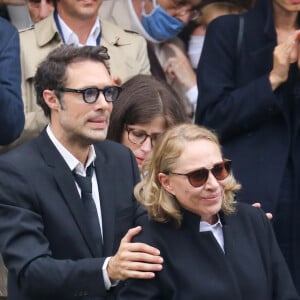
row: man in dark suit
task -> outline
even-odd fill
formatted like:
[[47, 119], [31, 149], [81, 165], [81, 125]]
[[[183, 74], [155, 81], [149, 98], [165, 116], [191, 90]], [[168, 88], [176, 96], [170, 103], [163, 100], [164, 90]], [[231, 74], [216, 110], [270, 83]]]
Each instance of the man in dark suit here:
[[[52, 52], [38, 68], [35, 78], [37, 100], [51, 121], [39, 137], [0, 157], [0, 246], [4, 261], [8, 269], [8, 299], [22, 300], [45, 299], [113, 299], [116, 292], [121, 285], [119, 281], [129, 278], [152, 278], [155, 271], [160, 270], [162, 260], [158, 250], [145, 244], [131, 243], [131, 239], [142, 230], [140, 226], [134, 227], [145, 213], [137, 204], [133, 195], [133, 187], [139, 179], [139, 173], [136, 166], [134, 157], [128, 149], [118, 144], [105, 140], [113, 101], [117, 99], [120, 89], [113, 85], [107, 66], [107, 53], [104, 47], [83, 47], [61, 46]], [[77, 178], [81, 176], [86, 180], [89, 175], [93, 186], [88, 194]], [[85, 202], [90, 195], [92, 202]], [[89, 210], [85, 204], [89, 203]]]
[[22, 132], [24, 125], [24, 117], [23, 104], [21, 96], [21, 78], [20, 59], [19, 38], [17, 29], [12, 26], [8, 21], [0, 17], [0, 96], [0, 112], [1, 116], [0, 121], [0, 145], [5, 145], [14, 141]]

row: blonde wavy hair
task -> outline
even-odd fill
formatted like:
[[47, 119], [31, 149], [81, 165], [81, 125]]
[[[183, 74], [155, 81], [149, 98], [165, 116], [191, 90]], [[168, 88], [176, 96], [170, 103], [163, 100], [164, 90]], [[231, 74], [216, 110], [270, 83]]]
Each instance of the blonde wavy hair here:
[[[142, 173], [144, 175], [142, 181], [135, 186], [134, 193], [136, 198], [147, 210], [150, 217], [156, 221], [165, 223], [169, 222], [173, 222], [179, 227], [181, 224], [182, 218], [181, 207], [176, 198], [164, 189], [158, 178], [158, 173], [163, 173], [168, 174], [173, 168], [186, 146], [188, 142], [203, 139], [213, 142], [221, 149], [219, 141], [217, 137], [212, 131], [194, 124], [182, 124], [168, 129], [160, 138], [157, 142], [154, 148], [150, 159], [143, 164]], [[223, 200], [221, 210], [226, 214], [232, 214], [235, 210], [235, 205], [234, 192], [239, 190], [241, 186], [235, 179], [231, 172], [225, 183]]]

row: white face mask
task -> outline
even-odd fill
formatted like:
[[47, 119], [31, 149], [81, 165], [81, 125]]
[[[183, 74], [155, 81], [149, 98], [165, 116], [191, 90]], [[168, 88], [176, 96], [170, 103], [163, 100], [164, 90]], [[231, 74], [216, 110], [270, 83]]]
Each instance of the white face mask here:
[[188, 54], [191, 64], [194, 69], [198, 69], [197, 68], [202, 51], [203, 47], [204, 40], [204, 36], [196, 35], [191, 35], [189, 42], [188, 50]]

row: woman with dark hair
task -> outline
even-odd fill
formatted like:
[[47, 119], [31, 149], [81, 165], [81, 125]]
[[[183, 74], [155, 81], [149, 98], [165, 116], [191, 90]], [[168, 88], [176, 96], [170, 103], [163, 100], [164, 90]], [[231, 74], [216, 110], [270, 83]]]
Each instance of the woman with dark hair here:
[[188, 117], [185, 111], [183, 102], [167, 84], [159, 81], [152, 76], [148, 75], [137, 75], [122, 85], [123, 90], [118, 99], [114, 104], [113, 110], [111, 115], [110, 124], [107, 138], [123, 144], [131, 149], [135, 156], [139, 167], [140, 167], [151, 151], [159, 135], [172, 125], [188, 121]]

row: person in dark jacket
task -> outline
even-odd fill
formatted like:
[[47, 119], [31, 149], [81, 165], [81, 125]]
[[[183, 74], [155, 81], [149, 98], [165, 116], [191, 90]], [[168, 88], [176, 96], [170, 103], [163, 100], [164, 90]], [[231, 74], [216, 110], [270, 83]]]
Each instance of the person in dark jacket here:
[[115, 294], [122, 285], [121, 281], [133, 276], [146, 279], [154, 276], [153, 272], [161, 269], [161, 259], [158, 251], [147, 245], [130, 243], [132, 237], [140, 231], [139, 220], [146, 212], [138, 205], [133, 195], [133, 187], [139, 180], [139, 174], [134, 157], [130, 150], [119, 144], [105, 140], [113, 101], [117, 100], [121, 88], [115, 85], [110, 76], [107, 61], [109, 57], [106, 48], [102, 46], [78, 46], [62, 45], [51, 52], [36, 71], [35, 82], [37, 101], [51, 121], [38, 137], [0, 156], [0, 250], [3, 255], [3, 260], [8, 270], [8, 300], [72, 300], [83, 299], [94, 300], [115, 299]]
[[135, 188], [135, 197], [147, 208], [149, 219], [143, 226], [143, 231], [134, 239], [139, 242], [144, 242], [159, 249], [164, 262], [162, 271], [156, 272], [155, 278], [148, 280], [129, 280], [120, 293], [118, 300], [197, 300], [201, 299], [210, 300], [294, 300], [299, 299], [285, 261], [280, 251], [270, 223], [262, 210], [243, 203], [237, 203], [233, 195], [240, 187], [231, 173], [231, 161], [223, 157], [217, 137], [208, 129], [192, 124], [182, 124], [169, 129], [157, 142], [153, 150], [153, 156], [144, 166], [144, 178]]
[[21, 133], [24, 127], [24, 115], [23, 104], [21, 96], [21, 76], [20, 61], [19, 38], [17, 29], [11, 25], [8, 21], [0, 17], [0, 112], [1, 116], [0, 121], [0, 145], [5, 145], [14, 141]]
[[300, 221], [299, 217], [300, 209], [299, 193], [300, 167], [299, 145], [300, 95], [300, 82], [298, 61], [299, 53], [298, 47], [300, 31], [299, 32], [300, 21], [299, 17], [300, 5], [298, 1], [275, 0], [269, 1], [257, 0], [255, 6], [241, 17], [233, 15], [221, 17], [212, 22], [208, 28], [202, 54], [198, 68], [198, 80], [199, 94], [195, 122], [211, 128], [217, 132], [221, 140], [225, 154], [236, 162], [233, 169], [236, 176], [243, 186], [240, 196], [241, 201], [247, 202], [260, 201], [265, 210], [273, 213], [273, 223], [276, 236], [290, 269], [298, 291], [300, 291]]

